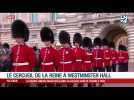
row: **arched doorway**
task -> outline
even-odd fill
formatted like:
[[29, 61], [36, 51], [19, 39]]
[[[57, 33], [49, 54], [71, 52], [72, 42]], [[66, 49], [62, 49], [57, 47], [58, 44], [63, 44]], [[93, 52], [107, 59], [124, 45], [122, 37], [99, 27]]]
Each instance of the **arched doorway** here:
[[126, 46], [127, 48], [128, 46], [128, 38], [127, 33], [125, 29], [125, 28], [120, 25], [115, 24], [111, 24], [103, 28], [101, 34], [100, 32], [100, 37], [101, 39], [105, 38], [109, 41], [113, 41], [115, 43], [116, 47], [117, 50], [120, 43], [121, 44], [122, 44]]

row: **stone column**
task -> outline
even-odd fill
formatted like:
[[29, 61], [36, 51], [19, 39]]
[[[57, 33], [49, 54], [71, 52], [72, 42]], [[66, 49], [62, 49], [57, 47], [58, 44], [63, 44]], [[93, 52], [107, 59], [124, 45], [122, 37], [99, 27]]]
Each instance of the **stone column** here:
[[134, 70], [134, 26], [129, 26], [127, 27], [128, 39], [128, 45], [129, 59], [128, 70], [129, 72], [133, 72]]

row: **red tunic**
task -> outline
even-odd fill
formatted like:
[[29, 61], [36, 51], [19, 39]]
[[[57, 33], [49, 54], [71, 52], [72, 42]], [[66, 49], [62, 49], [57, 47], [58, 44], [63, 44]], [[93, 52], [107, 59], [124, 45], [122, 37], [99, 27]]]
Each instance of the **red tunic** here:
[[36, 56], [34, 51], [33, 48], [30, 47], [24, 44], [25, 45], [17, 45], [13, 47], [12, 48], [11, 58], [12, 62], [12, 67], [11, 71], [16, 72], [31, 72], [33, 67], [35, 66], [36, 62]]
[[70, 48], [63, 48], [59, 49], [59, 62], [58, 71], [61, 72], [72, 72], [73, 70], [73, 64], [75, 60], [74, 53], [72, 49]]
[[93, 57], [92, 52], [85, 50], [84, 59], [83, 64], [82, 71], [87, 72], [92, 71], [92, 65]]
[[118, 52], [118, 63], [124, 63], [128, 62], [128, 52], [126, 51], [121, 50], [119, 51]]
[[80, 72], [82, 71], [82, 66], [84, 58], [84, 53], [85, 53], [83, 49], [81, 48], [73, 48], [73, 50], [75, 54], [74, 53], [75, 61], [73, 67], [73, 71]]
[[129, 58], [128, 53], [128, 51], [124, 51], [124, 55], [125, 59], [124, 58], [124, 63], [127, 63]]
[[110, 49], [108, 48], [103, 48], [103, 59], [104, 65], [102, 66], [111, 66], [110, 62], [111, 58]]
[[41, 67], [40, 71], [43, 72], [55, 72], [56, 70], [57, 64], [57, 60], [58, 54], [57, 50], [51, 47], [50, 48], [48, 47], [44, 48], [43, 47], [40, 51], [40, 55]]
[[117, 53], [118, 54], [116, 50], [112, 49], [110, 50], [111, 60], [112, 65], [113, 64], [117, 64], [118, 57]]
[[95, 48], [92, 50], [93, 58], [93, 66], [96, 67], [102, 67], [103, 65], [103, 50], [100, 48]]

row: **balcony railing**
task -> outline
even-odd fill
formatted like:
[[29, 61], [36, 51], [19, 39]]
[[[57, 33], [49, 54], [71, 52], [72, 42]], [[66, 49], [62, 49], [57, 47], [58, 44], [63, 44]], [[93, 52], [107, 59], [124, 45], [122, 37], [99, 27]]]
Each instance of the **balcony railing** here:
[[42, 26], [42, 23], [40, 22], [38, 23], [27, 23], [28, 27], [38, 27]]
[[85, 19], [92, 20], [96, 19], [100, 19], [113, 18], [118, 17], [121, 18], [119, 17], [123, 15], [130, 16], [134, 16], [134, 13], [89, 13], [91, 14], [87, 13], [85, 15], [84, 13], [83, 20]]
[[[29, 28], [34, 27], [39, 27], [43, 25], [43, 23], [39, 22], [41, 23], [27, 23], [27, 24]], [[0, 28], [11, 28], [11, 24], [3, 24], [5, 25], [0, 25]]]

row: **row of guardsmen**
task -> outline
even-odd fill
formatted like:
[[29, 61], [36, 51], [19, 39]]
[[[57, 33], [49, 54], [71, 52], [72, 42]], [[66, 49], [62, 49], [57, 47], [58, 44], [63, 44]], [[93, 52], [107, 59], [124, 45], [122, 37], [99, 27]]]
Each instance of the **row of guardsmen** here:
[[[107, 71], [108, 72], [112, 71], [115, 72], [116, 70], [116, 65], [118, 64], [120, 68], [119, 72], [120, 71], [127, 71], [128, 53], [125, 46], [123, 45], [119, 45], [119, 51], [115, 50], [115, 46], [113, 41], [109, 43], [106, 39], [101, 40], [99, 37], [96, 37], [92, 44], [92, 40], [88, 37], [84, 37], [79, 33], [75, 33], [73, 39], [73, 47], [71, 47], [70, 42], [70, 36], [68, 32], [63, 30], [64, 31], [60, 31], [59, 36], [59, 41], [62, 47], [58, 49], [57, 50], [54, 46], [53, 48], [54, 39], [54, 35], [52, 30], [48, 27], [43, 27], [40, 32], [40, 36], [41, 40], [44, 44], [44, 46], [40, 50], [39, 56], [39, 60], [36, 59], [36, 55], [32, 47], [28, 46], [26, 43], [29, 39], [29, 29], [25, 23], [21, 20], [16, 20], [12, 23], [11, 28], [12, 32], [12, 36], [16, 41], [17, 44], [11, 48], [11, 66], [10, 71], [13, 72], [32, 72], [35, 66], [39, 61], [39, 71], [44, 72], [93, 72], [91, 71], [98, 72], [96, 71], [101, 72]], [[126, 66], [123, 66], [125, 62]]]

